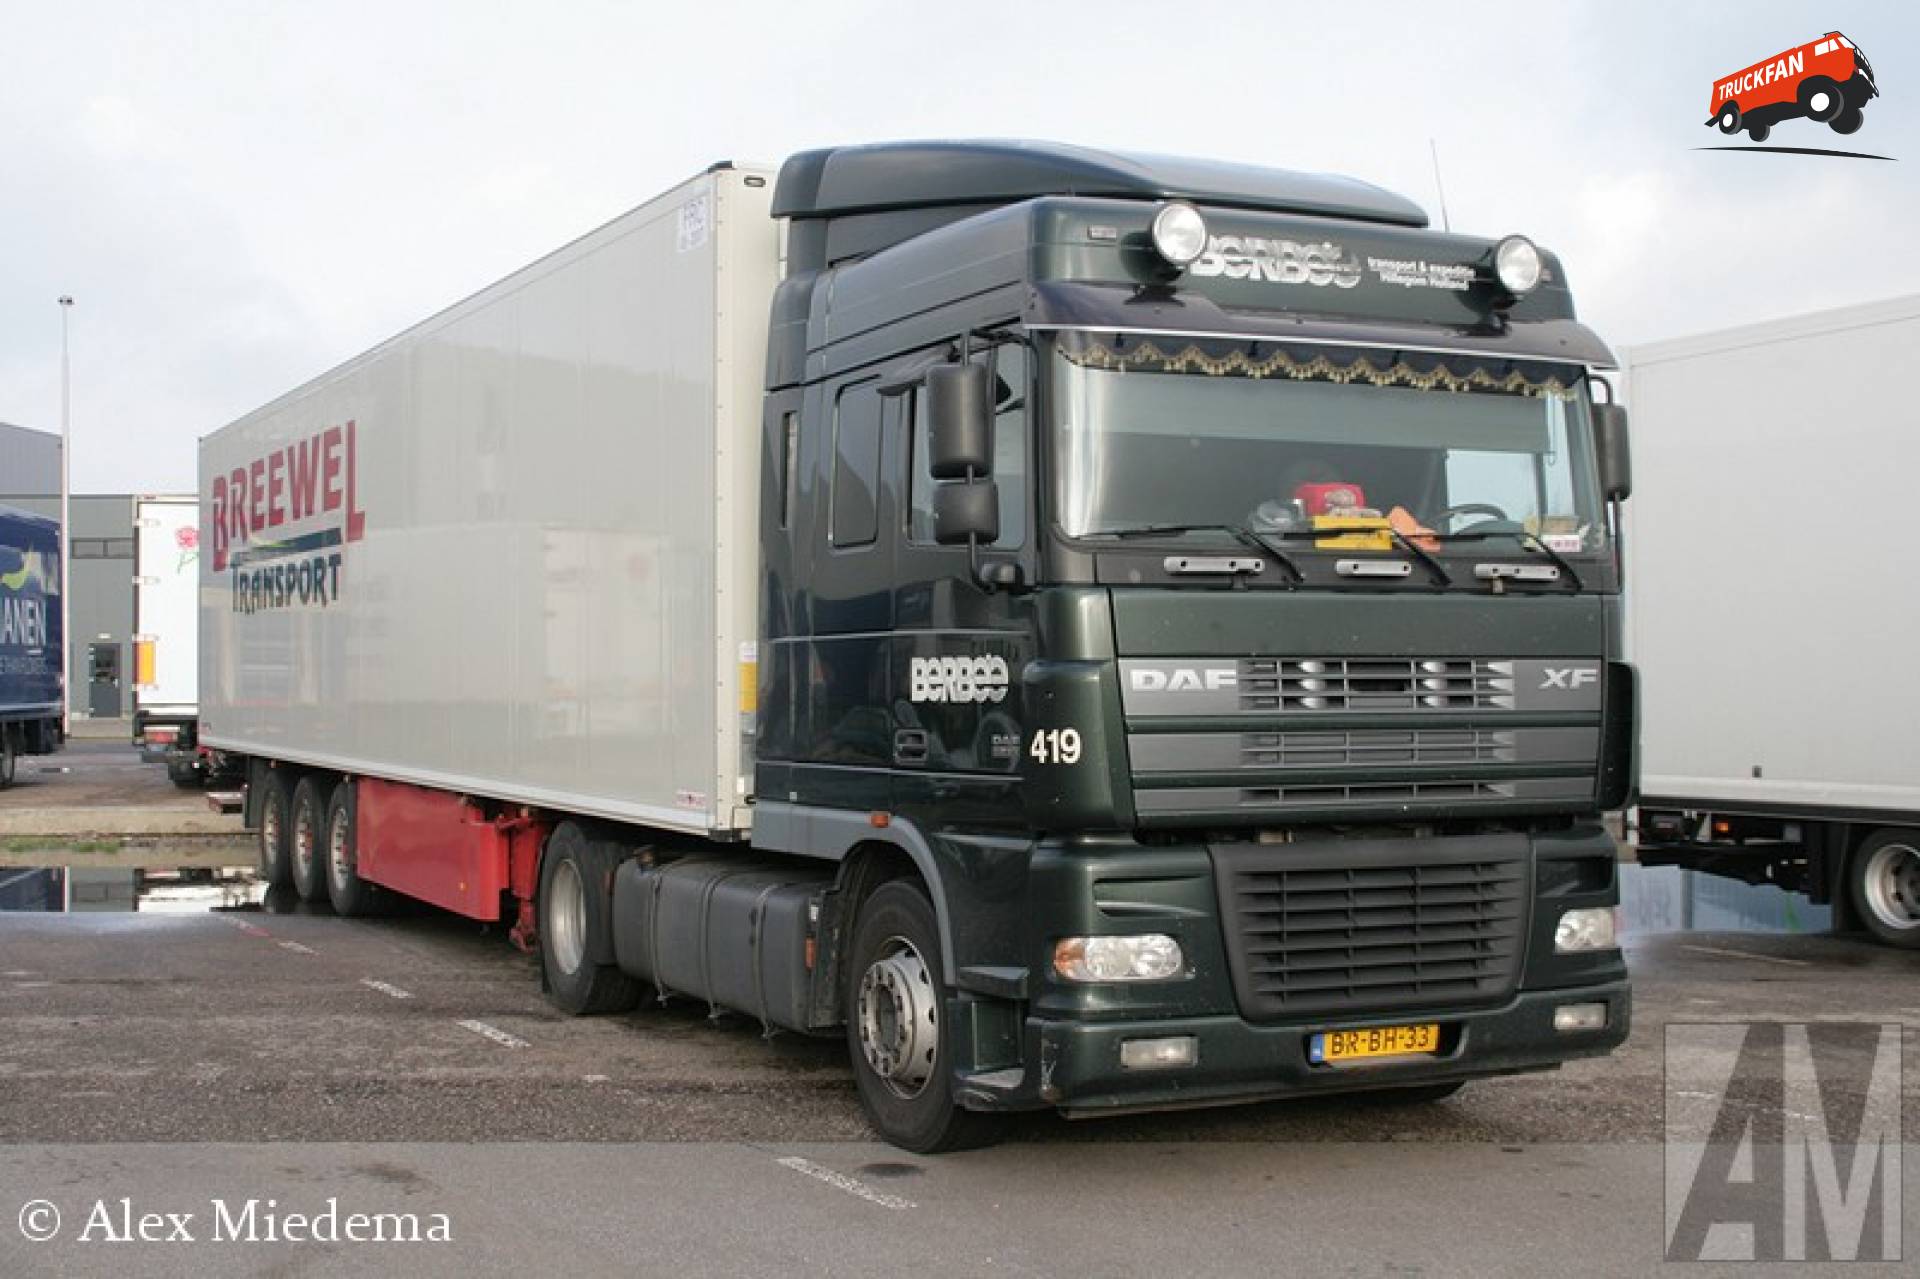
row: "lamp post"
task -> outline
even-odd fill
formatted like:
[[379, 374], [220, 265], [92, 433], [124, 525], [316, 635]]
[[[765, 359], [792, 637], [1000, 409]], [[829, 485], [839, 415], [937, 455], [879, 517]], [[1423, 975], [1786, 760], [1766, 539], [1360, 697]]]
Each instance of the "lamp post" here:
[[62, 341], [61, 372], [61, 450], [60, 569], [63, 680], [62, 733], [70, 737], [73, 676], [72, 661], [73, 651], [70, 608], [72, 527], [70, 514], [71, 468], [70, 416], [70, 383], [68, 321], [74, 298], [63, 294], [57, 301], [61, 309]]

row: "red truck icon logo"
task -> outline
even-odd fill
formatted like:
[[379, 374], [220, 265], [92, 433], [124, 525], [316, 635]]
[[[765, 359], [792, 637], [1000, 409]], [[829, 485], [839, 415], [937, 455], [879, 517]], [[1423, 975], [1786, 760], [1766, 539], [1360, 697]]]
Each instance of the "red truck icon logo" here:
[[1862, 127], [1864, 106], [1878, 93], [1871, 66], [1856, 45], [1837, 30], [1718, 80], [1713, 84], [1707, 123], [1730, 135], [1745, 129], [1754, 143], [1765, 141], [1775, 124], [1788, 119], [1804, 117], [1825, 124], [1839, 134], [1850, 134]]

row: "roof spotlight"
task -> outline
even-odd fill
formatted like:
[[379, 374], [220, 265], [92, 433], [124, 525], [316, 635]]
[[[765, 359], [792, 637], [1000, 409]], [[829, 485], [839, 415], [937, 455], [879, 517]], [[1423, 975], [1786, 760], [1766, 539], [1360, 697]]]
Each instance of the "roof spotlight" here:
[[1155, 249], [1164, 260], [1177, 267], [1187, 267], [1205, 252], [1208, 239], [1207, 227], [1203, 217], [1195, 207], [1185, 202], [1175, 201], [1166, 204], [1155, 214], [1151, 226], [1151, 238]]
[[1537, 246], [1524, 236], [1510, 235], [1500, 240], [1493, 249], [1493, 265], [1495, 277], [1500, 285], [1510, 294], [1517, 298], [1533, 290], [1540, 282], [1543, 272], [1542, 256]]

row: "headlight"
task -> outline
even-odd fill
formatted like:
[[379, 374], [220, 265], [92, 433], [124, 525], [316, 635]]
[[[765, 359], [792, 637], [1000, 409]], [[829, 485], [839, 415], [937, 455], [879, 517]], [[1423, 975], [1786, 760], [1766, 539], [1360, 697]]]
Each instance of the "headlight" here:
[[1158, 934], [1064, 938], [1056, 944], [1053, 961], [1055, 972], [1063, 979], [1075, 982], [1125, 982], [1167, 980], [1182, 975], [1184, 959], [1180, 946], [1172, 937]]
[[1200, 257], [1206, 248], [1208, 236], [1204, 218], [1194, 206], [1180, 201], [1165, 204], [1156, 214], [1151, 225], [1151, 237], [1156, 251], [1170, 264], [1184, 268]]
[[1540, 281], [1543, 269], [1543, 262], [1537, 246], [1523, 236], [1513, 235], [1499, 241], [1494, 250], [1494, 274], [1501, 286], [1516, 297], [1523, 295], [1536, 287]]
[[1556, 954], [1578, 953], [1611, 949], [1616, 946], [1615, 912], [1613, 907], [1601, 907], [1569, 910], [1562, 915], [1556, 928], [1554, 943]]

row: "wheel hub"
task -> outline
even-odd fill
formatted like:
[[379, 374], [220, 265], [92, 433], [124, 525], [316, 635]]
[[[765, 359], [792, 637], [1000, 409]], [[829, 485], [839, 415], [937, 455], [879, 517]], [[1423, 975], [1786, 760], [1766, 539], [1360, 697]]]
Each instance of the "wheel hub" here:
[[571, 860], [560, 860], [556, 866], [549, 886], [545, 926], [555, 964], [566, 974], [578, 971], [584, 959], [586, 928], [586, 899], [583, 882], [576, 864]]
[[1866, 902], [1878, 919], [1889, 927], [1903, 930], [1920, 927], [1920, 850], [1905, 844], [1889, 844], [1875, 850], [1865, 869], [1864, 880]]
[[310, 875], [314, 852], [314, 834], [310, 817], [303, 814], [296, 817], [293, 835], [293, 848], [295, 867], [304, 882]]
[[938, 1000], [927, 964], [911, 942], [896, 936], [883, 947], [883, 955], [864, 972], [859, 989], [859, 1038], [865, 1060], [874, 1073], [897, 1095], [907, 1099], [918, 1095], [932, 1078], [938, 1054]]
[[351, 870], [346, 860], [346, 824], [344, 820], [329, 823], [328, 840], [328, 873], [335, 886], [343, 893], [350, 885]]

